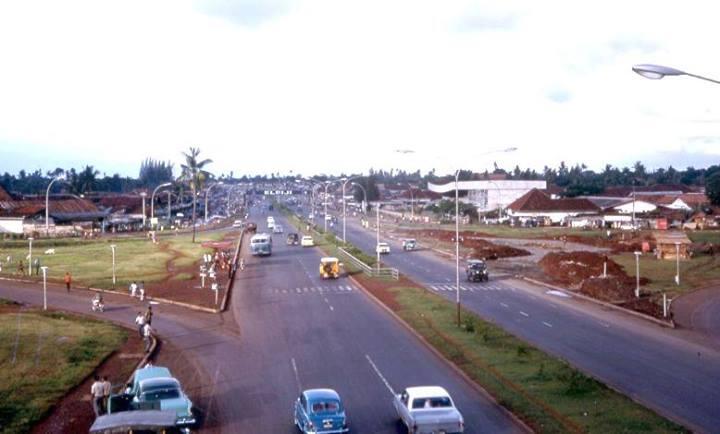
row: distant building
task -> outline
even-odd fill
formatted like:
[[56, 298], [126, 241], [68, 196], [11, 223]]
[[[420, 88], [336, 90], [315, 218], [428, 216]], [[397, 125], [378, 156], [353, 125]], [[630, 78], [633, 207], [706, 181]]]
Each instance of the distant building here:
[[[474, 204], [480, 213], [505, 208], [522, 196], [534, 189], [542, 190], [547, 188], [547, 182], [535, 180], [476, 180], [472, 181], [458, 181], [458, 189], [464, 191], [468, 192], [466, 200]], [[455, 190], [455, 181], [444, 184], [428, 184], [428, 189], [433, 192], [440, 193], [447, 193]]]
[[577, 198], [570, 198], [552, 199], [549, 195], [538, 189], [533, 189], [520, 197], [507, 206], [507, 211], [510, 216], [519, 220], [526, 220], [531, 219], [540, 220], [554, 224], [564, 223], [570, 218], [585, 215], [596, 215], [600, 212], [600, 208], [587, 199]]

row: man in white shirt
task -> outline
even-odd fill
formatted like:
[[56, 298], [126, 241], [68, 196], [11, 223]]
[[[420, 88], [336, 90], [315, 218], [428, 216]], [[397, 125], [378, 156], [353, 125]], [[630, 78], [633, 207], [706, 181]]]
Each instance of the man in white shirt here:
[[146, 322], [145, 317], [145, 316], [142, 312], [138, 312], [138, 313], [135, 319], [135, 323], [138, 327], [138, 332], [140, 337], [143, 337], [143, 328]]
[[145, 344], [145, 352], [149, 352], [151, 347], [151, 337], [153, 334], [153, 330], [150, 324], [145, 323], [142, 330], [143, 330], [143, 337]]
[[94, 376], [94, 381], [91, 387], [91, 392], [93, 408], [96, 418], [102, 413], [102, 409], [104, 397], [104, 384], [100, 381], [100, 377], [97, 375]]

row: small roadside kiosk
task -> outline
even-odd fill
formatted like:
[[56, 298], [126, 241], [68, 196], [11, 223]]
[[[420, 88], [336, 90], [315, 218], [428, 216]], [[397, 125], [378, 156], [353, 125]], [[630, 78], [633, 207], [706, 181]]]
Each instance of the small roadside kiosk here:
[[676, 231], [657, 231], [652, 233], [656, 243], [655, 255], [657, 259], [677, 260], [679, 254], [679, 259], [689, 259], [689, 248], [692, 243], [691, 242], [684, 232]]

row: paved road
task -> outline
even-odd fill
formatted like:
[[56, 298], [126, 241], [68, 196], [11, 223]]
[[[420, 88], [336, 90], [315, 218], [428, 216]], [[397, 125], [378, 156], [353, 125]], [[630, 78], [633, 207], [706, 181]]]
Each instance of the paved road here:
[[714, 342], [720, 345], [720, 287], [716, 286], [695, 291], [685, 294], [674, 300], [672, 304], [675, 315], [675, 321], [680, 325], [698, 331]]
[[[301, 388], [334, 387], [345, 400], [351, 426], [358, 433], [401, 433], [390, 403], [392, 391], [409, 385], [428, 384], [443, 385], [449, 390], [465, 417], [467, 432], [522, 432], [521, 428], [502, 410], [462, 379], [347, 279], [321, 281], [317, 275], [320, 252], [313, 248], [288, 247], [276, 236], [275, 252], [270, 258], [248, 258], [246, 269], [238, 274], [229, 312], [220, 316], [204, 314], [161, 305], [155, 307], [154, 323], [161, 337], [168, 340], [185, 353], [198, 368], [207, 386], [197, 392], [211, 397], [205, 409], [206, 422], [203, 432], [241, 433], [252, 432], [295, 433], [291, 418], [291, 406]], [[50, 306], [86, 313], [90, 295], [86, 292], [67, 293], [54, 288], [48, 296]], [[103, 317], [130, 325], [138, 306], [124, 297], [107, 295], [108, 308]], [[0, 282], [0, 296], [36, 304], [42, 301], [41, 291], [33, 286]]]
[[[720, 352], [708, 346], [688, 341], [682, 332], [662, 328], [617, 312], [599, 308], [593, 304], [577, 302], [551, 293], [547, 290], [518, 280], [493, 278], [491, 265], [491, 280], [487, 283], [466, 283], [461, 273], [461, 299], [464, 306], [548, 352], [566, 360], [585, 372], [597, 378], [661, 413], [698, 431], [717, 432], [720, 420]], [[430, 289], [454, 301], [456, 297], [454, 260], [444, 259], [430, 251], [403, 252], [398, 241], [381, 236], [381, 240], [391, 242], [392, 253], [383, 257], [383, 261]], [[375, 231], [362, 228], [356, 219], [348, 219], [347, 239], [365, 251], [374, 253]], [[341, 216], [334, 230], [342, 232]]]

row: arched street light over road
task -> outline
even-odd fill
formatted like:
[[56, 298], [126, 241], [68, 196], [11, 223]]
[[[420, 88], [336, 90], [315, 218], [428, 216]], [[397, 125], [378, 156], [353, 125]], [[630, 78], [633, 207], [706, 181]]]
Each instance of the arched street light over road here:
[[648, 79], [659, 80], [666, 76], [687, 76], [707, 81], [718, 84], [720, 84], [720, 81], [699, 75], [689, 73], [670, 67], [660, 65], [648, 64], [633, 65], [632, 70], [638, 74]]

